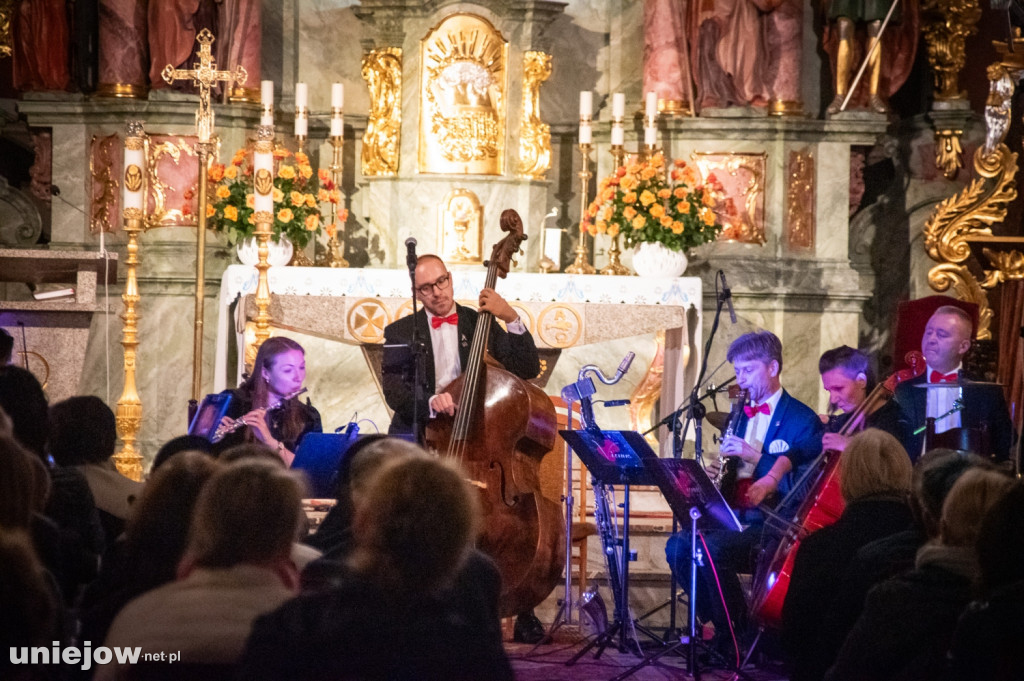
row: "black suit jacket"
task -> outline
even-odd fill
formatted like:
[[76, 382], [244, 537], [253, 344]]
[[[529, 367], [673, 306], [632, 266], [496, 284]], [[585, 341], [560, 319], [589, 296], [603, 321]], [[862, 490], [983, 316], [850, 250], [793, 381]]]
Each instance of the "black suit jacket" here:
[[[540, 372], [539, 356], [531, 333], [512, 334], [505, 331], [492, 317], [489, 344], [490, 354], [510, 372], [524, 379], [534, 379]], [[385, 347], [382, 376], [382, 387], [386, 403], [395, 411], [388, 433], [408, 433], [412, 431], [415, 394], [411, 370], [402, 371], [389, 368], [391, 351]], [[426, 312], [421, 308], [414, 317], [410, 315], [394, 322], [384, 329], [385, 346], [407, 344], [412, 340], [414, 322], [427, 351], [422, 401], [419, 406], [419, 415], [422, 422], [427, 420], [429, 413], [428, 399], [436, 392], [432, 344]], [[457, 304], [460, 365], [465, 368], [479, 315], [476, 311]]]
[[[962, 428], [977, 428], [987, 424], [991, 452], [985, 453], [1000, 461], [1008, 458], [1013, 438], [1013, 430], [1004, 396], [1001, 387], [996, 385], [973, 385], [970, 380], [962, 377], [964, 406], [961, 416]], [[922, 375], [900, 383], [895, 394], [895, 399], [900, 406], [908, 426], [904, 445], [912, 459], [916, 460], [921, 455], [924, 433], [914, 436], [912, 431], [925, 424], [927, 409], [927, 389], [917, 387], [927, 382], [927, 377]]]

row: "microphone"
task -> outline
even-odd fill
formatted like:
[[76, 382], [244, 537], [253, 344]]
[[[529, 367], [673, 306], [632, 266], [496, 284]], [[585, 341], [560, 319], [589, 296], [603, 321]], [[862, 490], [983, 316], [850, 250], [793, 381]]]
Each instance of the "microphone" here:
[[722, 288], [720, 295], [721, 301], [724, 301], [727, 305], [731, 324], [737, 324], [737, 319], [732, 300], [731, 290], [728, 286], [724, 270], [719, 270], [718, 274], [721, 278]]
[[626, 355], [616, 371], [617, 378], [620, 378], [628, 371], [635, 356], [634, 352], [630, 351]]
[[411, 273], [415, 271], [417, 262], [416, 249], [417, 241], [414, 237], [410, 237], [404, 242], [407, 249], [407, 267]]

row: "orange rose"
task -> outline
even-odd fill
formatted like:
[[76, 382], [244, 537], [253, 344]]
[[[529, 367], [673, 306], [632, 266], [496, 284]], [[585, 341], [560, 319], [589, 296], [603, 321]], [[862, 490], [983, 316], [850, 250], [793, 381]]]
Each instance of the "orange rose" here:
[[627, 172], [625, 166], [621, 166], [616, 169], [616, 176], [620, 178], [624, 176]]
[[297, 207], [303, 205], [304, 201], [304, 197], [302, 193], [293, 190], [290, 194], [290, 199], [292, 204]]
[[227, 199], [230, 195], [230, 190], [225, 185], [221, 185], [217, 187], [215, 194], [217, 198], [222, 199]]
[[642, 216], [638, 216], [632, 220], [631, 225], [634, 230], [638, 230], [643, 229], [646, 224], [646, 218]]
[[288, 223], [293, 219], [294, 215], [290, 208], [282, 208], [277, 214], [277, 218], [280, 222], [284, 223]]
[[691, 210], [691, 203], [684, 201], [677, 203], [676, 208], [677, 212], [683, 214], [689, 214]]
[[616, 237], [620, 232], [620, 228], [617, 223], [608, 224], [607, 233], [610, 237]]
[[642, 180], [648, 180], [654, 177], [657, 171], [652, 167], [648, 166], [641, 171], [640, 176]]
[[330, 175], [326, 169], [320, 168], [318, 171], [318, 178], [321, 183], [325, 183], [330, 181]]
[[224, 217], [228, 220], [233, 222], [237, 221], [238, 216], [238, 212], [236, 207], [232, 205], [229, 205], [224, 208]]
[[305, 198], [305, 202], [307, 207], [311, 208], [315, 208], [317, 203], [316, 198], [311, 194], [306, 193]]
[[658, 191], [657, 195], [661, 199], [666, 199], [670, 198], [672, 194], [672, 190], [668, 188], [663, 188]]
[[329, 192], [325, 189], [322, 188], [318, 190], [317, 199], [321, 202], [329, 202]]
[[684, 187], [677, 187], [673, 192], [673, 196], [678, 199], [682, 199], [686, 198], [687, 193]]
[[238, 170], [236, 166], [232, 165], [226, 168], [224, 172], [224, 176], [229, 179], [234, 180], [237, 176]]
[[246, 196], [246, 206], [251, 209], [254, 208], [255, 202], [254, 194], [248, 193]]
[[661, 218], [664, 214], [664, 208], [662, 204], [656, 203], [650, 207], [650, 212], [651, 216], [657, 218]]
[[300, 165], [300, 173], [302, 177], [306, 179], [310, 179], [313, 173], [311, 166], [307, 165]]
[[224, 164], [214, 163], [208, 173], [208, 177], [211, 182], [220, 182], [225, 173], [225, 168]]
[[308, 155], [300, 151], [295, 153], [295, 160], [299, 165], [308, 164], [309, 160]]
[[654, 194], [648, 190], [644, 190], [640, 196], [640, 201], [643, 206], [648, 206], [652, 204], [657, 200]]
[[272, 188], [272, 199], [274, 203], [280, 203], [284, 201], [284, 192], [276, 186]]
[[278, 172], [278, 177], [285, 179], [295, 179], [295, 170], [293, 166], [287, 165], [282, 165]]
[[213, 217], [216, 213], [216, 211], [213, 205], [208, 203], [206, 209], [206, 213], [208, 218]]
[[627, 206], [623, 211], [623, 216], [628, 220], [632, 220], [637, 215], [637, 211], [631, 206]]
[[674, 220], [670, 216], [666, 215], [662, 215], [660, 219], [661, 226], [668, 228], [672, 226]]
[[673, 222], [671, 226], [672, 232], [677, 235], [682, 234], [684, 227], [683, 223], [677, 222]]
[[314, 213], [307, 216], [305, 220], [305, 227], [307, 231], [316, 231], [319, 225], [319, 215]]
[[325, 226], [325, 231], [330, 239], [336, 238], [337, 230], [337, 223], [332, 223]]

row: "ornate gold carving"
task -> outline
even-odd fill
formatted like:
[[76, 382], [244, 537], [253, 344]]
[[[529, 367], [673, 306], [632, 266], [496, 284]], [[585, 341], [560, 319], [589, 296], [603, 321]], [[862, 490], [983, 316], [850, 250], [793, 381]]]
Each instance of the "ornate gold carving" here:
[[439, 212], [438, 238], [445, 261], [457, 264], [478, 264], [482, 262], [483, 210], [479, 200], [475, 193], [468, 189], [455, 188], [442, 201]]
[[270, 171], [265, 168], [261, 168], [256, 173], [254, 183], [256, 192], [262, 195], [270, 193], [273, 187], [273, 179]]
[[125, 208], [122, 212], [122, 216], [124, 219], [141, 220], [144, 218], [144, 213], [142, 209], [136, 208]]
[[263, 222], [272, 224], [274, 220], [274, 216], [272, 212], [266, 211], [258, 211], [253, 213], [253, 219], [256, 224]]
[[936, 142], [936, 165], [947, 179], [954, 179], [962, 165], [962, 149], [959, 137], [963, 134], [963, 129], [954, 129], [944, 128], [935, 131]]
[[[172, 137], [162, 142], [157, 142], [153, 136], [145, 140], [148, 147], [147, 160], [147, 178], [149, 187], [147, 193], [152, 202], [152, 209], [146, 217], [146, 227], [150, 228], [163, 225], [196, 225], [196, 216], [190, 215], [179, 209], [167, 209], [168, 195], [177, 188], [163, 181], [160, 165], [166, 157], [180, 168], [183, 154], [187, 157], [196, 157], [195, 147], [183, 138]], [[201, 215], [205, 217], [205, 211], [200, 210]]]
[[0, 0], [0, 58], [11, 56], [13, 51], [12, 18], [14, 13], [14, 0]]
[[347, 316], [348, 332], [355, 339], [363, 343], [382, 343], [384, 338], [384, 328], [392, 321], [387, 309], [377, 298], [365, 298], [354, 303]]
[[254, 214], [256, 225], [255, 235], [258, 241], [258, 261], [256, 265], [258, 272], [258, 280], [255, 297], [257, 312], [255, 320], [255, 340], [254, 345], [257, 350], [270, 335], [270, 324], [272, 320], [268, 310], [271, 302], [269, 282], [267, 271], [270, 266], [268, 261], [269, 249], [268, 244], [271, 234], [271, 227], [273, 220], [273, 215], [265, 210]]
[[253, 143], [253, 148], [255, 153], [272, 153], [274, 150], [274, 144], [273, 140], [258, 140]]
[[550, 54], [533, 50], [524, 52], [523, 63], [524, 75], [522, 121], [520, 125], [520, 140], [518, 176], [542, 180], [550, 167], [551, 157], [550, 127], [543, 123], [540, 116], [539, 103], [540, 85], [550, 77], [552, 71]]
[[[655, 407], [660, 397], [663, 381], [665, 346], [665, 330], [659, 330], [656, 334], [656, 352], [644, 376], [630, 395], [630, 403], [629, 408], [631, 429], [639, 431], [646, 431], [650, 428]], [[652, 447], [657, 449], [658, 445], [656, 433], [648, 433], [645, 437]]]
[[476, 15], [459, 13], [447, 16], [421, 40], [421, 83], [418, 164], [420, 172], [501, 175], [504, 171], [504, 147], [506, 116], [507, 42], [489, 21]]
[[[747, 153], [693, 152], [691, 156], [705, 181], [713, 172], [724, 188], [724, 197], [719, 198], [715, 211], [724, 228], [718, 239], [758, 244], [765, 244], [764, 213], [764, 183], [766, 175], [767, 153]], [[728, 211], [730, 202], [734, 210]]]
[[133, 192], [141, 190], [143, 181], [141, 168], [134, 164], [130, 164], [125, 170], [125, 188]]
[[124, 445], [114, 458], [117, 468], [124, 475], [135, 480], [141, 480], [141, 454], [136, 450], [135, 443], [143, 415], [142, 403], [136, 387], [136, 360], [138, 341], [138, 316], [136, 306], [140, 299], [136, 270], [138, 263], [138, 237], [143, 225], [141, 217], [126, 217], [132, 211], [142, 212], [137, 209], [125, 210], [124, 230], [128, 238], [126, 248], [126, 276], [122, 299], [124, 306], [122, 340], [124, 355], [124, 382], [123, 391], [116, 405], [116, 422], [118, 434]]
[[935, 266], [929, 272], [928, 277], [929, 285], [938, 292], [945, 292], [951, 288], [958, 299], [976, 303], [979, 308], [979, 323], [976, 337], [980, 340], [991, 339], [991, 325], [993, 313], [988, 301], [988, 296], [977, 280], [966, 266], [952, 263], [944, 263]]
[[542, 341], [554, 348], [567, 348], [575, 345], [582, 336], [583, 328], [581, 317], [573, 307], [560, 303], [555, 303], [545, 308], [538, 317], [537, 328], [538, 334]]
[[986, 270], [986, 276], [980, 285], [984, 288], [988, 289], [1006, 281], [1024, 279], [1024, 254], [1016, 250], [1004, 251], [997, 251], [987, 248], [982, 248], [982, 254], [997, 268], [993, 270]]
[[399, 170], [399, 148], [401, 124], [402, 50], [396, 47], [388, 47], [369, 52], [362, 60], [362, 75], [368, 86], [370, 97], [370, 110], [364, 135], [361, 156], [361, 171], [364, 176], [394, 176]]
[[102, 83], [97, 86], [95, 93], [96, 96], [117, 98], [129, 98], [138, 99], [145, 98], [148, 93], [148, 88], [144, 85], [121, 83]]
[[145, 141], [143, 137], [129, 136], [125, 140], [125, 148], [129, 150], [142, 150], [144, 147]]
[[590, 168], [590, 144], [579, 144], [581, 155], [581, 169], [578, 174], [580, 181], [580, 228], [578, 232], [578, 239], [575, 251], [576, 256], [574, 262], [564, 269], [567, 274], [594, 274], [597, 270], [589, 263], [589, 252], [586, 245], [587, 234], [583, 227], [583, 221], [586, 214], [589, 198], [589, 182], [593, 174]]
[[927, 0], [921, 5], [923, 30], [927, 48], [928, 60], [935, 74], [936, 100], [949, 100], [963, 98], [958, 83], [959, 75], [965, 63], [965, 39], [976, 32], [976, 26], [982, 12], [978, 0]]
[[119, 183], [114, 171], [114, 147], [120, 141], [117, 133], [101, 138], [93, 136], [91, 143], [90, 172], [93, 182], [91, 196], [90, 232], [95, 233], [115, 231], [111, 213], [113, 208], [117, 203]]
[[815, 209], [814, 205], [815, 187], [815, 165], [812, 152], [790, 151], [788, 175], [787, 202], [786, 208], [787, 214], [786, 227], [788, 247], [793, 250], [813, 251], [815, 244]]

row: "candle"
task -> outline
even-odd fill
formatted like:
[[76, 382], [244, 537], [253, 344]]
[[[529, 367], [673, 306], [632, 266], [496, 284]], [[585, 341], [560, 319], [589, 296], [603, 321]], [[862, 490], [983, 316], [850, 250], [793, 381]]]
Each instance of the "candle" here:
[[592, 129], [590, 124], [585, 122], [581, 122], [579, 130], [579, 144], [591, 144], [592, 140]]
[[647, 93], [646, 100], [646, 117], [649, 119], [654, 119], [657, 115], [657, 96], [655, 92], [652, 91]]
[[644, 132], [644, 144], [647, 146], [655, 146], [656, 143], [657, 129], [653, 127], [645, 127]]
[[343, 119], [341, 114], [333, 115], [330, 124], [330, 137], [341, 137], [343, 134]]
[[263, 80], [261, 83], [261, 101], [263, 110], [260, 122], [261, 125], [273, 125], [274, 91], [274, 84], [272, 80]]
[[272, 144], [262, 140], [264, 129], [272, 137], [272, 130], [262, 127], [258, 132], [258, 139], [254, 155], [254, 190], [255, 196], [254, 211], [273, 213], [273, 161]]
[[295, 85], [295, 103], [297, 108], [301, 109], [305, 109], [308, 103], [307, 94], [307, 83], [300, 82]]
[[611, 131], [611, 144], [617, 146], [624, 146], [624, 131], [622, 125], [614, 122]]
[[331, 104], [332, 108], [340, 109], [343, 108], [344, 96], [344, 89], [342, 83], [333, 83], [331, 93]]
[[556, 267], [559, 266], [561, 257], [561, 245], [562, 229], [557, 227], [546, 227], [544, 230], [544, 255], [555, 263]]
[[297, 112], [294, 124], [294, 135], [305, 137], [308, 133], [308, 121], [305, 110]]
[[580, 113], [581, 117], [591, 117], [593, 108], [592, 103], [592, 91], [580, 91]]
[[621, 119], [624, 117], [625, 107], [625, 98], [623, 93], [613, 93], [612, 114], [614, 119]]
[[141, 121], [128, 121], [126, 128], [126, 132], [124, 156], [124, 176], [123, 209], [143, 209], [143, 179], [145, 171], [145, 161], [143, 139], [143, 129]]

